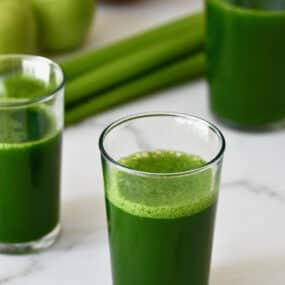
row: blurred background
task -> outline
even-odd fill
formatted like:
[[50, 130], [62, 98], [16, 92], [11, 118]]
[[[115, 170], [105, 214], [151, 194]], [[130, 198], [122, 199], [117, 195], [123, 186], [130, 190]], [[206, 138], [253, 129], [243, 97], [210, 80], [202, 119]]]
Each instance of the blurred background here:
[[173, 18], [178, 15], [185, 14], [202, 7], [202, 1], [196, 0], [121, 0], [98, 0], [94, 2], [93, 0], [52, 0], [1, 0], [0, 5], [0, 53], [25, 53], [55, 56], [65, 56], [89, 49], [142, 30], [146, 28]]
[[[176, 18], [182, 15], [191, 13], [203, 9], [203, 1], [199, 0], [129, 0], [127, 3], [119, 0], [113, 0], [117, 4], [102, 1], [98, 3], [95, 22], [93, 22], [93, 27], [91, 28], [89, 36], [85, 45], [81, 49], [90, 49], [90, 47], [94, 47], [108, 43], [114, 40], [129, 36], [135, 33]], [[78, 49], [76, 52], [81, 52]]]

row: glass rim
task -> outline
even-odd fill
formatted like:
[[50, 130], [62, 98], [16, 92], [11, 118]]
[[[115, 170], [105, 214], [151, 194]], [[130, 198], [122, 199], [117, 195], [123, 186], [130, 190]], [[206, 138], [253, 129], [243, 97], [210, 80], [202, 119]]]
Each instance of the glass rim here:
[[56, 71], [60, 76], [60, 83], [56, 85], [54, 89], [49, 92], [45, 95], [41, 95], [35, 98], [25, 100], [25, 101], [1, 103], [0, 101], [0, 108], [3, 107], [19, 107], [32, 105], [37, 103], [44, 102], [48, 101], [53, 98], [58, 94], [60, 90], [64, 88], [65, 80], [64, 74], [62, 69], [61, 68], [57, 63], [52, 60], [42, 56], [33, 55], [17, 54], [7, 54], [5, 55], [0, 55], [0, 62], [5, 59], [12, 59], [10, 60], [16, 59], [39, 60], [55, 67]]
[[[185, 113], [173, 112], [146, 112], [126, 116], [114, 121], [107, 126], [102, 132], [99, 138], [99, 149], [103, 157], [114, 165], [119, 169], [125, 172], [137, 175], [144, 176], [154, 176], [158, 177], [165, 176], [169, 177], [186, 175], [195, 173], [200, 172], [207, 169], [217, 162], [222, 159], [225, 151], [226, 145], [226, 141], [224, 136], [220, 130], [213, 124], [208, 121], [197, 116], [191, 115]], [[207, 162], [201, 166], [182, 171], [176, 172], [167, 173], [155, 172], [151, 172], [136, 170], [128, 167], [120, 163], [110, 155], [106, 150], [104, 146], [104, 141], [106, 137], [111, 131], [117, 127], [126, 123], [138, 119], [147, 118], [149, 117], [165, 117], [182, 118], [188, 120], [193, 120], [202, 124], [206, 126], [214, 132], [219, 139], [220, 143], [219, 149], [214, 157]]]

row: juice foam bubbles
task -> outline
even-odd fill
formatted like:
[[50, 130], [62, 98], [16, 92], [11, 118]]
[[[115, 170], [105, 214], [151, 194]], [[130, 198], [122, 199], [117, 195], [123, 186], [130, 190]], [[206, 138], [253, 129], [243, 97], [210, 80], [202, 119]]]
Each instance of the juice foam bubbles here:
[[[172, 219], [189, 216], [196, 214], [212, 205], [216, 201], [217, 195], [217, 190], [212, 181], [212, 171], [207, 168], [200, 169], [206, 162], [199, 156], [177, 151], [159, 150], [147, 152], [139, 152], [124, 158], [120, 159], [119, 163], [127, 168], [136, 170], [141, 172], [124, 171], [119, 169], [113, 169], [113, 175], [111, 175], [110, 184], [107, 188], [107, 199], [118, 208], [130, 214], [142, 217], [158, 219]], [[199, 170], [194, 172], [188, 171], [194, 169]]]

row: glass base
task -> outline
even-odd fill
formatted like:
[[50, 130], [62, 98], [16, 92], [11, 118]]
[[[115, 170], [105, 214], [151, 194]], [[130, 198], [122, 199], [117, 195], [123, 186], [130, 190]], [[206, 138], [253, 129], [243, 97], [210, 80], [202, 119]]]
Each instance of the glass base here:
[[9, 254], [23, 254], [36, 252], [44, 250], [48, 248], [54, 244], [58, 238], [60, 234], [61, 229], [59, 223], [53, 230], [42, 238], [38, 240], [33, 241], [24, 243], [0, 243], [0, 253]]
[[257, 133], [270, 132], [274, 132], [278, 131], [283, 130], [285, 129], [285, 119], [272, 123], [261, 125], [245, 125], [222, 118], [211, 110], [211, 113], [215, 120], [225, 126], [236, 130], [238, 131], [247, 132]]

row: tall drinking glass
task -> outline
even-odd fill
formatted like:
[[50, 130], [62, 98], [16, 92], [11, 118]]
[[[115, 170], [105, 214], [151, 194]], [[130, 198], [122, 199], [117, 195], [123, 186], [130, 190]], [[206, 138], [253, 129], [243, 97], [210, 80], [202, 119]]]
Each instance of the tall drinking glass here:
[[53, 244], [59, 234], [60, 180], [61, 158], [61, 137], [63, 126], [63, 95], [64, 83], [63, 74], [59, 66], [45, 58], [21, 55], [11, 55], [7, 56], [0, 56], [0, 252], [11, 253], [22, 253], [44, 249]]
[[240, 129], [252, 131], [263, 131], [284, 128], [285, 124], [285, 86], [284, 82], [285, 64], [285, 0], [205, 0], [207, 24], [207, 38], [208, 76], [210, 96], [210, 105], [214, 115], [227, 124]]
[[188, 115], [172, 113], [148, 113], [131, 116], [117, 121], [106, 128], [102, 134], [99, 143], [101, 152], [105, 187], [107, 214], [113, 278], [113, 285], [171, 285], [175, 284], [184, 285], [207, 285], [208, 281], [212, 247], [212, 241], [222, 162], [225, 148], [225, 142], [222, 134], [215, 126], [201, 119]]

